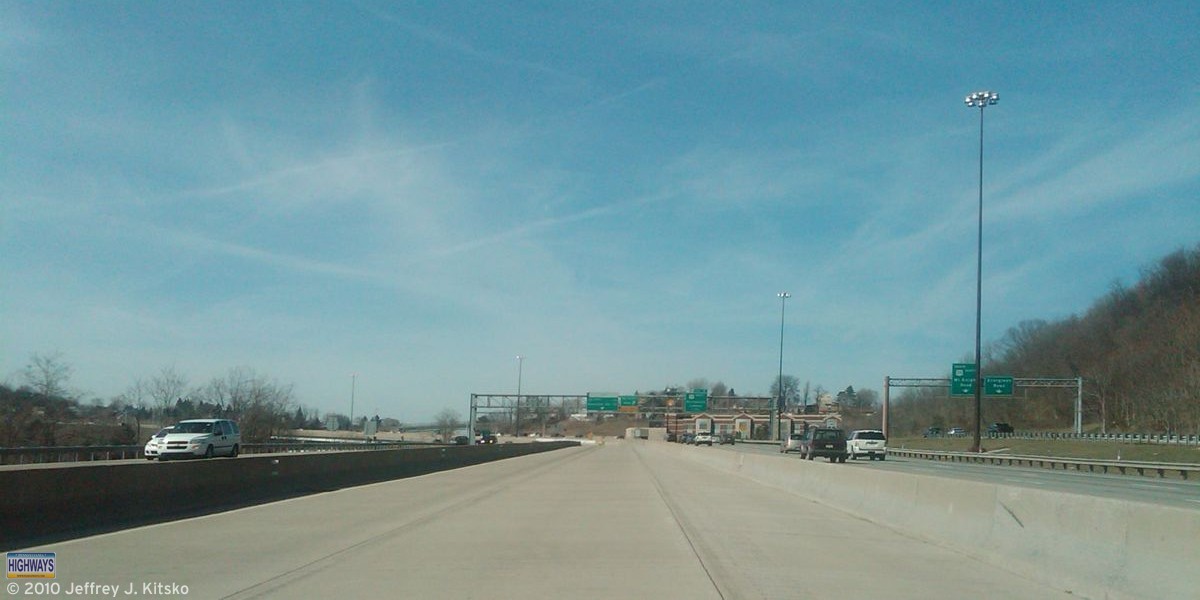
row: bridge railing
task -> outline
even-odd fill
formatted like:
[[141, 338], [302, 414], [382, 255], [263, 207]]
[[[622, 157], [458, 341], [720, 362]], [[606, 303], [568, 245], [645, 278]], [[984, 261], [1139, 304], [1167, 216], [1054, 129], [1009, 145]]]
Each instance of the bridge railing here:
[[1176, 463], [1162, 463], [1088, 459], [980, 453], [970, 453], [888, 448], [888, 455], [940, 461], [976, 463], [1015, 466], [1022, 466], [1094, 472], [1146, 475], [1147, 473], [1154, 474], [1161, 478], [1177, 475], [1185, 480], [1200, 476], [1200, 464]]
[[[26, 464], [133, 459], [143, 457], [144, 445], [113, 445], [109, 446], [72, 446], [0, 448], [0, 464]], [[367, 441], [351, 442], [303, 442], [288, 441], [284, 442], [250, 443], [239, 446], [241, 453], [252, 454], [296, 452], [341, 451], [398, 449], [404, 447], [425, 446], [430, 445], [416, 442], [371, 442]]]

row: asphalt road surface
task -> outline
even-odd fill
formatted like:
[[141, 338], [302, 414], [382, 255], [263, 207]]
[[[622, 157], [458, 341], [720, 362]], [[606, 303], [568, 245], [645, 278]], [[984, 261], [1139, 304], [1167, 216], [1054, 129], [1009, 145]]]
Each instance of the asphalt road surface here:
[[[222, 513], [64, 542], [35, 549], [56, 552], [60, 598], [70, 589], [96, 590], [94, 596], [123, 597], [126, 590], [186, 589], [188, 598], [624, 598], [689, 599], [870, 597], [875, 598], [1070, 598], [1071, 594], [933, 543], [918, 540], [780, 490], [728, 475], [694, 462], [653, 451], [645, 442], [629, 441], [561, 450], [407, 479], [335, 491]], [[117, 586], [116, 594], [102, 590], [101, 585]]]

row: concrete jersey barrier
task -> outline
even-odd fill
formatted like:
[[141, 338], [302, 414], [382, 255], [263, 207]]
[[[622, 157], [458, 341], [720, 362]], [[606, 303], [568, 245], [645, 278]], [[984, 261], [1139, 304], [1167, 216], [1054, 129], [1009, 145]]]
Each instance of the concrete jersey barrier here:
[[124, 463], [52, 464], [20, 469], [0, 470], [0, 548], [8, 549], [157, 521], [357, 485], [407, 477], [578, 445], [574, 440], [542, 443], [431, 447], [409, 449], [252, 456], [235, 459], [184, 460], [165, 463]]

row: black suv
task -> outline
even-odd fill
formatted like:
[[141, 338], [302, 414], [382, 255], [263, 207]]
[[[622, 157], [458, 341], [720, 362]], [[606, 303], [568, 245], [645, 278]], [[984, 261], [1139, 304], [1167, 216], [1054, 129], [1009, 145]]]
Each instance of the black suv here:
[[989, 425], [986, 432], [990, 435], [1006, 434], [1010, 434], [1014, 432], [1013, 426], [1006, 422], [994, 422]]
[[817, 456], [824, 456], [831, 462], [837, 462], [844, 463], [848, 457], [846, 437], [845, 433], [842, 429], [834, 428], [819, 427], [810, 428], [800, 443], [800, 450], [803, 457], [811, 461]]

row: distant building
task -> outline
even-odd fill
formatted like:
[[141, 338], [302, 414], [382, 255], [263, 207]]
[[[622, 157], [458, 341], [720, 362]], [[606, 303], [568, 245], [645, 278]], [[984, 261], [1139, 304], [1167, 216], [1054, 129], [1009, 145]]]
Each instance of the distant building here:
[[822, 414], [839, 412], [840, 408], [839, 404], [834, 396], [828, 393], [822, 393], [817, 399], [818, 412]]

